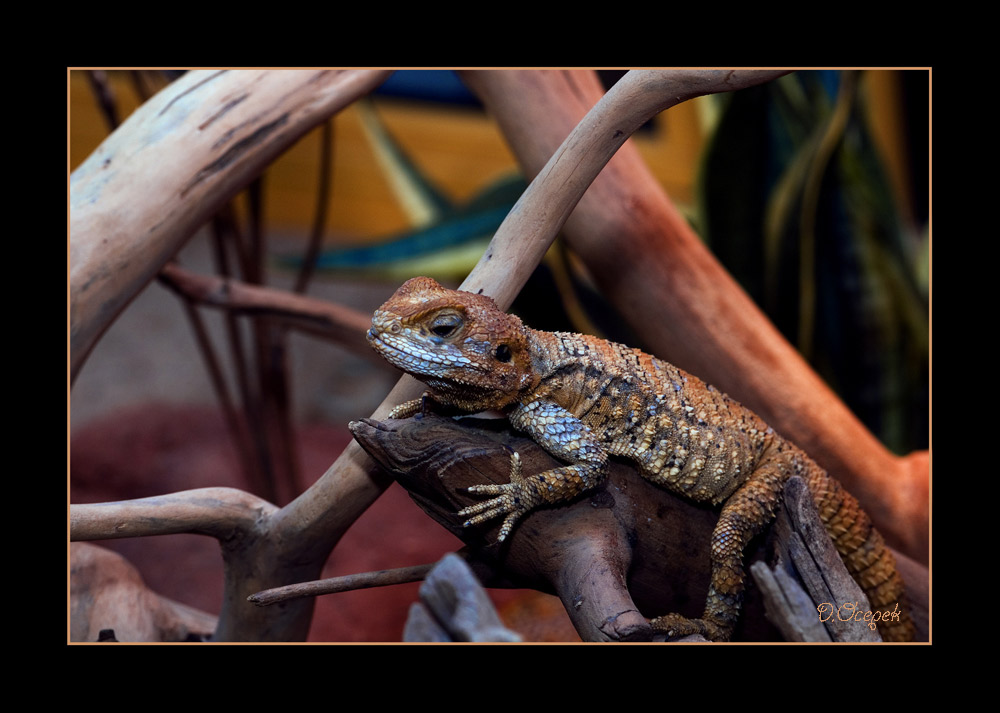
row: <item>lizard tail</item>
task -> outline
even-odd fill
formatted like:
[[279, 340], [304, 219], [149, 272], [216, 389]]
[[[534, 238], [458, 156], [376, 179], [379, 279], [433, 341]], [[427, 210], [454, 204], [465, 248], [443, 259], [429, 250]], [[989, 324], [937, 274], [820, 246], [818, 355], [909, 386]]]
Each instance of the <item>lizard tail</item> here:
[[882, 537], [856, 499], [837, 481], [817, 465], [809, 470], [806, 480], [821, 518], [849, 572], [868, 597], [872, 611], [881, 613], [878, 629], [884, 641], [913, 641], [915, 630], [905, 598], [903, 581], [897, 570], [895, 560]]

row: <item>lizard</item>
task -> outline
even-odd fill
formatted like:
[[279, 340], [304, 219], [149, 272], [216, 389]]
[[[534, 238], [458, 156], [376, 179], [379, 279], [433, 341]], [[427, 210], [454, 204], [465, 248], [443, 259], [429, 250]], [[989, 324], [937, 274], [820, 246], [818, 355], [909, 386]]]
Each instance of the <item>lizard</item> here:
[[600, 484], [611, 456], [632, 460], [643, 477], [677, 495], [722, 508], [710, 541], [711, 579], [703, 615], [695, 619], [672, 613], [650, 619], [652, 630], [671, 640], [697, 633], [712, 641], [728, 641], [740, 614], [745, 583], [743, 549], [774, 519], [786, 480], [797, 474], [806, 482], [826, 529], [851, 574], [868, 597], [884, 640], [909, 641], [915, 636], [894, 558], [858, 501], [807, 454], [773, 430], [758, 415], [701, 379], [637, 349], [589, 335], [531, 330], [517, 316], [503, 311], [486, 295], [448, 289], [429, 277], [409, 278], [374, 314], [366, 340], [389, 363], [422, 381], [429, 389], [420, 397], [394, 407], [388, 418], [410, 418], [430, 405], [464, 414], [495, 410], [504, 413], [513, 428], [524, 433], [566, 465], [533, 475], [522, 474], [518, 453], [512, 452], [509, 483], [470, 486], [468, 492], [490, 497], [458, 511], [469, 527], [503, 516], [497, 542], [507, 539], [519, 519], [539, 506], [563, 504]]

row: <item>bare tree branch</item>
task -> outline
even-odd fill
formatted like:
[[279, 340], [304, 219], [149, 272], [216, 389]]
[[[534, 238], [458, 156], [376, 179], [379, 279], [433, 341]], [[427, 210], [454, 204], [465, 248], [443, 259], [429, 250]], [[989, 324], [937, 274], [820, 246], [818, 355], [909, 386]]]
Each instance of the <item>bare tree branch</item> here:
[[[490, 294], [504, 310], [509, 307], [586, 191], [609, 161], [635, 131], [661, 111], [697, 96], [740, 89], [769, 81], [788, 72], [767, 70], [734, 71], [647, 70], [628, 72], [589, 110], [545, 162], [525, 192], [496, 232], [487, 251], [459, 289]], [[476, 72], [463, 75], [474, 87], [490, 80], [494, 72]], [[520, 102], [510, 101], [512, 111], [518, 111]]]
[[159, 535], [188, 533], [209, 535], [221, 540], [230, 538], [237, 533], [251, 533], [259, 522], [277, 510], [275, 506], [240, 489], [217, 487], [192, 490], [134, 500], [93, 504], [80, 504], [71, 506], [70, 527], [71, 541], [113, 539]]
[[303, 71], [202, 71], [190, 71], [146, 102], [118, 127], [70, 177], [70, 315], [71, 375], [76, 375], [94, 344], [115, 317], [173, 255], [190, 235], [297, 139], [354, 100], [378, 86], [390, 72], [373, 70]]
[[196, 274], [171, 262], [161, 270], [160, 278], [163, 283], [180, 294], [201, 304], [219, 308], [237, 314], [265, 316], [284, 325], [333, 341], [356, 354], [380, 363], [384, 361], [370, 349], [363, 337], [370, 324], [370, 316], [349, 308], [326, 301], [277, 289], [252, 285], [236, 280]]
[[423, 580], [434, 565], [427, 564], [408, 567], [359, 573], [294, 584], [262, 591], [249, 596], [247, 600], [258, 606], [266, 606], [302, 597], [310, 597], [368, 588], [415, 582]]

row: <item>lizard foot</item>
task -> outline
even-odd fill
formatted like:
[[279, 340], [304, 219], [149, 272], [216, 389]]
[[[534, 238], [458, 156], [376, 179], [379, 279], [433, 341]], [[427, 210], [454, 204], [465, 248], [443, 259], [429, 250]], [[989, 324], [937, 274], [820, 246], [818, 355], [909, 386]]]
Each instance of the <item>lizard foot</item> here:
[[519, 454], [511, 449], [510, 482], [503, 484], [488, 484], [471, 486], [467, 489], [468, 493], [495, 495], [496, 497], [464, 508], [457, 513], [461, 516], [469, 518], [462, 525], [466, 527], [485, 522], [501, 515], [506, 515], [498, 536], [498, 542], [502, 542], [509, 534], [518, 518], [530, 510], [529, 498], [525, 498], [525, 482], [521, 474], [521, 463]]
[[731, 634], [731, 629], [706, 619], [689, 618], [673, 613], [650, 620], [650, 624], [654, 630], [664, 633], [670, 640], [683, 638], [694, 634], [698, 634], [711, 641], [728, 641]]

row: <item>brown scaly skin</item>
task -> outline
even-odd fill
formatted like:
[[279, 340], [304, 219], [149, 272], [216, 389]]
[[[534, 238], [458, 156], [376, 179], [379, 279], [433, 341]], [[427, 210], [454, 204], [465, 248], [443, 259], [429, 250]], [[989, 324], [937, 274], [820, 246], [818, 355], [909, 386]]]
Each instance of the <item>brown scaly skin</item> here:
[[[433, 401], [469, 413], [495, 409], [505, 412], [511, 424], [568, 465], [539, 474], [522, 476], [519, 457], [513, 455], [509, 484], [475, 486], [469, 491], [494, 497], [460, 511], [470, 526], [504, 515], [499, 540], [506, 538], [520, 517], [543, 503], [561, 504], [597, 485], [605, 475], [608, 456], [619, 456], [634, 461], [645, 478], [683, 497], [723, 506], [711, 543], [712, 577], [704, 614], [699, 620], [671, 614], [652, 620], [651, 625], [672, 639], [698, 633], [712, 640], [729, 640], [740, 611], [744, 586], [743, 551], [749, 541], [772, 521], [787, 478], [799, 474], [807, 483], [825, 525], [853, 577], [868, 595], [873, 611], [900, 611], [901, 617], [878, 625], [884, 640], [912, 640], [914, 631], [902, 599], [903, 585], [890, 552], [855, 499], [810, 458], [767, 426], [758, 416], [694, 376], [638, 350], [585, 335], [543, 332], [526, 328], [517, 317], [504, 313], [486, 296], [446, 289], [428, 277], [409, 279], [375, 314], [367, 340], [386, 360], [424, 382]], [[395, 407], [389, 418], [403, 418], [421, 411], [420, 399]]]

